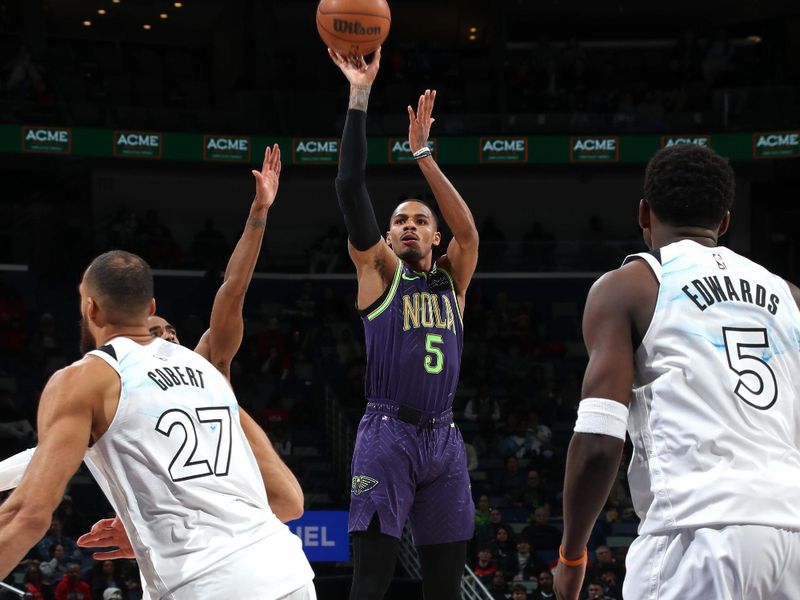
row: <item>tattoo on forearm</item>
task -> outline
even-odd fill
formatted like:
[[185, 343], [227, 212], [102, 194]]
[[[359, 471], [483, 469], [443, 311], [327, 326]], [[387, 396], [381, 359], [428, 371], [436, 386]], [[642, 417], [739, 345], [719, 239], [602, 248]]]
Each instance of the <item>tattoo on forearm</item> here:
[[264, 229], [266, 225], [266, 218], [251, 217], [248, 222], [248, 224], [251, 228], [258, 229]]
[[366, 112], [367, 110], [369, 97], [372, 86], [360, 84], [353, 84], [350, 88], [349, 108]]

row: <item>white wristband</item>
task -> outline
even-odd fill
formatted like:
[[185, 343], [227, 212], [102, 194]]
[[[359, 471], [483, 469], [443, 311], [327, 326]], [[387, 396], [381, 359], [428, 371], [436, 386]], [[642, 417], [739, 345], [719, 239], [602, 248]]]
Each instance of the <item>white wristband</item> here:
[[425, 146], [412, 153], [415, 160], [419, 160], [428, 156], [432, 156], [432, 150], [427, 146]]
[[578, 433], [585, 433], [600, 434], [615, 437], [624, 441], [626, 436], [627, 425], [629, 410], [625, 405], [613, 400], [601, 398], [586, 398], [580, 402], [574, 431]]

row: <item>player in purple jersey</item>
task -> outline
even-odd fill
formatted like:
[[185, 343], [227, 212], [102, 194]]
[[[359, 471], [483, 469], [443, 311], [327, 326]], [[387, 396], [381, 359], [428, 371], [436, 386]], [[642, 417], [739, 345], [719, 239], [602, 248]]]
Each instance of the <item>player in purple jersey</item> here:
[[473, 536], [474, 516], [463, 439], [452, 419], [452, 405], [458, 379], [463, 341], [462, 316], [466, 291], [476, 267], [478, 252], [478, 233], [467, 205], [434, 161], [427, 143], [436, 91], [427, 90], [419, 99], [417, 109], [408, 106], [410, 148], [437, 201], [442, 214], [454, 235], [444, 256], [433, 262], [432, 249], [442, 243], [436, 216], [428, 206], [416, 199], [401, 203], [393, 212], [385, 239], [381, 236], [364, 180], [367, 153], [366, 113], [371, 87], [380, 65], [380, 48], [368, 66], [362, 57], [344, 57], [328, 51], [350, 83], [350, 102], [343, 134], [336, 190], [349, 235], [349, 253], [358, 273], [358, 304], [364, 323], [367, 347], [366, 412], [359, 425], [352, 465], [352, 484], [349, 528], [353, 535], [354, 571], [350, 600], [382, 599], [393, 575], [403, 525], [408, 517], [421, 562], [425, 599], [440, 600], [460, 599], [460, 582], [466, 559], [467, 542]]

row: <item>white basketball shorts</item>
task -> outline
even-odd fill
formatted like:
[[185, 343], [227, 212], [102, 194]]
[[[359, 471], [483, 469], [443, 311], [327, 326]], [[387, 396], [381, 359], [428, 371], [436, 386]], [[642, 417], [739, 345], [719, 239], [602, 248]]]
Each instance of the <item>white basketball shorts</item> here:
[[690, 598], [709, 600], [800, 600], [800, 532], [755, 525], [730, 525], [716, 528], [682, 529], [659, 535], [644, 535], [636, 539], [630, 547], [626, 561], [627, 573], [623, 589], [623, 598], [633, 600], [683, 600]]

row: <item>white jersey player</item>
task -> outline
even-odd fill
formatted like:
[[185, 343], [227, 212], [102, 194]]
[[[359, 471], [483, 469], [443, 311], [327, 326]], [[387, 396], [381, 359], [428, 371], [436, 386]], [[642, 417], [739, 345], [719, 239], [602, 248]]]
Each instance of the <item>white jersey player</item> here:
[[627, 430], [635, 447], [628, 473], [634, 507], [641, 521], [639, 534], [628, 552], [624, 597], [644, 600], [693, 598], [726, 599], [787, 599], [800, 597], [800, 459], [800, 290], [717, 242], [728, 228], [734, 192], [734, 175], [728, 163], [709, 149], [688, 145], [661, 150], [649, 163], [645, 180], [645, 198], [640, 205], [640, 222], [650, 252], [629, 257], [623, 266], [599, 279], [588, 296], [584, 317], [584, 335], [589, 357], [575, 431], [568, 454], [564, 493], [564, 531], [555, 588], [561, 599], [576, 600], [584, 580], [587, 539], [614, 480]]
[[188, 349], [151, 337], [146, 320], [154, 311], [152, 275], [146, 263], [136, 256], [116, 250], [99, 256], [88, 268], [81, 283], [82, 342], [86, 349], [101, 347], [53, 376], [43, 391], [39, 411], [39, 444], [18, 488], [0, 508], [0, 578], [5, 577], [43, 533], [70, 477], [84, 458], [125, 525], [151, 599], [178, 600], [204, 598], [314, 599], [313, 573], [298, 541], [271, 511], [257, 460], [240, 425], [237, 401], [225, 377], [206, 360]]

